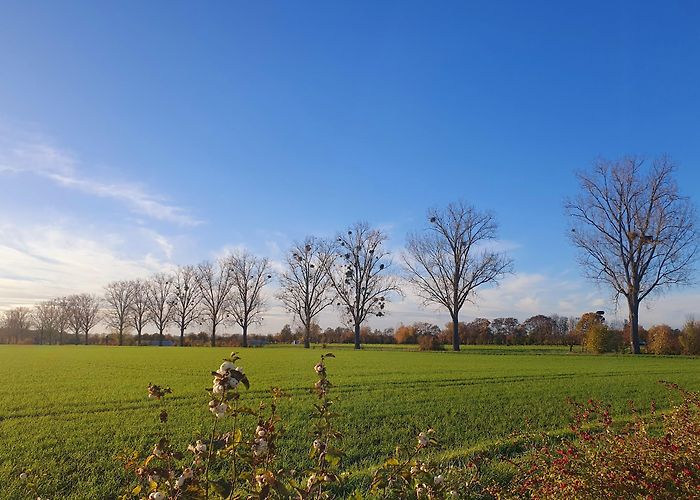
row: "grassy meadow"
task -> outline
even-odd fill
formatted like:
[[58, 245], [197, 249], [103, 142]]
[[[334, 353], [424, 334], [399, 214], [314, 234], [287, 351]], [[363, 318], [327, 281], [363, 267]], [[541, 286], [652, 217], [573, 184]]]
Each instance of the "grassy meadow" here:
[[[570, 354], [567, 348], [529, 347], [467, 347], [461, 352], [419, 352], [387, 347], [359, 351], [337, 346], [327, 348], [338, 356], [328, 361], [329, 378], [335, 385], [332, 395], [337, 402], [347, 461], [359, 473], [377, 464], [399, 444], [413, 445], [418, 431], [435, 427], [444, 455], [467, 456], [471, 451], [504, 442], [511, 433], [526, 428], [564, 433], [570, 418], [566, 398], [599, 399], [612, 403], [616, 416], [630, 416], [629, 399], [644, 408], [654, 399], [661, 410], [677, 399], [656, 381], [669, 380], [691, 390], [700, 390], [700, 360], [693, 358]], [[183, 445], [207, 433], [212, 418], [207, 408], [210, 374], [231, 349], [74, 346], [0, 346], [0, 498], [28, 498], [17, 476], [25, 469], [44, 476], [40, 493], [51, 498], [111, 498], [124, 491], [130, 480], [115, 457], [121, 451], [137, 449], [148, 453], [159, 436], [158, 402], [146, 398], [148, 382], [169, 386], [174, 390], [167, 402], [174, 441]], [[279, 406], [287, 431], [280, 464], [298, 468], [305, 467], [310, 440], [306, 422], [313, 398], [306, 390], [317, 380], [312, 367], [323, 351], [319, 348], [308, 350], [295, 346], [242, 349], [240, 362], [252, 384], [242, 397], [252, 405], [269, 396], [269, 388], [277, 385], [292, 396]]]

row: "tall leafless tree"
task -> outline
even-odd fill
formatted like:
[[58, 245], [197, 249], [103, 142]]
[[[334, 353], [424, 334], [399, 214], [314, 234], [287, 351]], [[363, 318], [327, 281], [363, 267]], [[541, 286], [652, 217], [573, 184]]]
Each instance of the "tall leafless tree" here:
[[80, 338], [79, 338], [82, 327], [82, 325], [79, 307], [78, 295], [72, 295], [67, 297], [66, 298], [66, 312], [67, 324], [74, 336], [76, 345], [80, 344]]
[[4, 324], [7, 329], [14, 334], [16, 341], [18, 341], [20, 335], [29, 329], [32, 323], [32, 311], [29, 307], [18, 306], [4, 312]]
[[10, 333], [14, 338], [15, 342], [19, 342], [23, 334], [27, 334], [33, 323], [32, 311], [29, 307], [20, 306], [7, 310], [3, 315], [3, 325]]
[[150, 321], [153, 322], [158, 331], [159, 338], [158, 342], [160, 347], [163, 344], [164, 332], [172, 320], [172, 303], [173, 281], [172, 276], [162, 273], [157, 273], [150, 278], [147, 282], [146, 289], [146, 304]]
[[149, 317], [147, 288], [147, 283], [142, 280], [132, 280], [131, 284], [133, 291], [133, 296], [131, 306], [128, 317], [129, 324], [135, 329], [137, 336], [137, 345], [141, 346], [142, 333], [144, 328], [150, 320]]
[[70, 323], [70, 304], [67, 297], [60, 297], [52, 300], [56, 311], [55, 324], [56, 331], [58, 334], [58, 344], [64, 344], [64, 335]]
[[100, 298], [95, 295], [84, 293], [74, 296], [73, 313], [75, 316], [76, 322], [79, 327], [79, 331], [83, 331], [86, 346], [89, 342], [89, 331], [99, 323], [100, 319], [100, 309], [101, 303]]
[[495, 283], [509, 271], [512, 265], [511, 260], [503, 254], [484, 247], [484, 245], [496, 237], [497, 225], [492, 214], [484, 212], [480, 212], [473, 207], [462, 202], [450, 203], [445, 209], [433, 209], [428, 212], [429, 227], [423, 232], [409, 235], [406, 250], [402, 257], [406, 277], [426, 304], [437, 304], [446, 308], [451, 316], [453, 328], [452, 337], [453, 348], [456, 352], [460, 349], [459, 326], [459, 313], [465, 302], [472, 300], [477, 288], [491, 283]]
[[233, 285], [227, 311], [233, 319], [242, 329], [243, 347], [248, 347], [247, 338], [248, 328], [253, 324], [259, 323], [262, 319], [261, 315], [266, 306], [262, 292], [263, 287], [273, 278], [269, 271], [269, 261], [265, 258], [259, 258], [246, 251], [237, 251], [230, 256], [228, 260], [230, 266]]
[[571, 217], [571, 241], [580, 252], [580, 262], [588, 278], [612, 288], [616, 300], [623, 296], [627, 301], [631, 331], [631, 348], [634, 353], [639, 353], [639, 304], [652, 293], [672, 287], [690, 284], [698, 254], [698, 237], [694, 207], [688, 198], [681, 196], [674, 178], [675, 167], [668, 157], [663, 156], [649, 163], [637, 157], [626, 157], [616, 161], [599, 160], [591, 171], [577, 174], [580, 187], [579, 195], [565, 204], [566, 211]]
[[331, 281], [327, 271], [333, 256], [322, 242], [313, 237], [307, 237], [303, 243], [294, 245], [287, 257], [287, 269], [280, 277], [281, 293], [277, 296], [283, 303], [288, 311], [297, 317], [304, 328], [304, 348], [310, 348], [310, 332], [313, 320], [317, 315], [334, 302], [334, 296], [330, 293], [332, 289]]
[[198, 285], [197, 280], [197, 270], [191, 266], [183, 266], [178, 269], [174, 278], [174, 287], [172, 299], [172, 314], [173, 322], [178, 326], [180, 333], [180, 346], [184, 346], [184, 337], [185, 331], [191, 323], [200, 319], [202, 313], [200, 306], [202, 299], [201, 290]]
[[338, 236], [333, 246], [334, 258], [327, 271], [333, 288], [337, 296], [337, 305], [354, 326], [355, 349], [360, 349], [360, 328], [369, 315], [383, 316], [388, 294], [401, 293], [397, 278], [388, 272], [391, 265], [388, 252], [383, 248], [387, 237], [381, 230], [371, 228], [367, 223], [359, 222], [350, 227], [346, 233]]
[[216, 347], [216, 327], [226, 319], [226, 310], [233, 284], [231, 267], [225, 259], [219, 259], [214, 263], [206, 261], [198, 265], [197, 270], [197, 283], [201, 293], [202, 301], [202, 318], [208, 320], [211, 324], [211, 346]]
[[51, 343], [57, 319], [57, 309], [52, 301], [44, 301], [35, 305], [32, 310], [32, 316], [35, 327], [39, 330], [40, 338], [40, 344], [43, 345], [46, 336], [48, 336], [48, 342]]
[[118, 344], [123, 346], [123, 336], [124, 332], [129, 326], [129, 316], [131, 312], [135, 293], [134, 286], [132, 281], [114, 281], [105, 286], [105, 301], [107, 305], [106, 318], [107, 325], [117, 331], [118, 335]]

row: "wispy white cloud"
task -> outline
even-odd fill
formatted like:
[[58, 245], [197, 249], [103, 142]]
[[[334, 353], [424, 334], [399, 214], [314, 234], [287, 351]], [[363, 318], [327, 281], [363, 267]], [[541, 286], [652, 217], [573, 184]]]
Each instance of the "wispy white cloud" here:
[[174, 244], [165, 236], [153, 230], [146, 228], [141, 228], [141, 232], [147, 237], [151, 239], [158, 247], [167, 260], [171, 260], [172, 259], [175, 248]]
[[0, 225], [0, 310], [16, 305], [28, 305], [54, 297], [81, 292], [101, 293], [103, 286], [113, 280], [128, 279], [147, 276], [154, 272], [171, 270], [172, 266], [166, 261], [157, 258], [151, 253], [136, 257], [126, 255], [120, 247], [121, 237], [105, 235], [94, 237], [86, 235], [86, 230], [67, 227], [36, 225], [20, 227], [3, 221]]
[[124, 204], [133, 212], [158, 220], [170, 222], [185, 226], [193, 226], [202, 223], [185, 209], [169, 203], [162, 197], [151, 192], [140, 184], [125, 182], [109, 182], [89, 177], [84, 171], [76, 158], [68, 152], [56, 147], [45, 141], [33, 141], [11, 142], [6, 139], [0, 142], [0, 174], [30, 174], [47, 179], [61, 187], [78, 191], [97, 197], [113, 199]]

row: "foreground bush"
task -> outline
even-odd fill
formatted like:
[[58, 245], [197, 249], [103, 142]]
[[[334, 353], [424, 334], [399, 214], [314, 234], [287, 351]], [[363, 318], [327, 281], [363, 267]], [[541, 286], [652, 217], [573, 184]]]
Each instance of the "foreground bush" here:
[[659, 499], [700, 498], [700, 399], [697, 394], [683, 391], [672, 384], [666, 385], [682, 393], [684, 402], [665, 415], [658, 415], [652, 405], [650, 416], [644, 418], [638, 415], [634, 421], [617, 430], [611, 417], [609, 407], [594, 401], [576, 405], [575, 421], [571, 428], [575, 437], [556, 446], [544, 446], [533, 449], [517, 462], [518, 471], [514, 484], [503, 491], [503, 496], [560, 499], [647, 498]]

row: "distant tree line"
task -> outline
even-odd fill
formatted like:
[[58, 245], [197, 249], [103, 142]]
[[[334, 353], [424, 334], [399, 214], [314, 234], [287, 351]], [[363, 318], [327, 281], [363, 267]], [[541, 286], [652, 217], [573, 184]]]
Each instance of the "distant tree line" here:
[[[640, 347], [645, 349], [646, 353], [661, 355], [700, 355], [700, 322], [689, 318], [681, 329], [675, 329], [665, 324], [654, 325], [647, 330], [642, 325], [638, 325], [636, 334]], [[628, 345], [632, 349], [633, 330], [631, 324], [626, 321], [620, 329], [607, 325], [602, 314], [590, 312], [583, 315], [579, 320], [573, 333], [586, 351], [599, 354], [609, 352], [623, 352]]]
[[[477, 318], [470, 322], [458, 322], [459, 343], [465, 345], [581, 345], [582, 335], [575, 330], [580, 319], [566, 317], [554, 314], [550, 316], [535, 315], [522, 322], [512, 317], [495, 319]], [[440, 346], [453, 344], [453, 322], [448, 323], [442, 329], [437, 325], [425, 322], [416, 322], [409, 325], [401, 324], [397, 327], [380, 330], [363, 327], [360, 333], [362, 342], [376, 344], [420, 344], [422, 338], [435, 338]], [[353, 331], [346, 327], [328, 328], [324, 330], [318, 325], [314, 323], [311, 330], [311, 343], [350, 343], [353, 339]], [[288, 323], [277, 333], [272, 336], [273, 341], [283, 343], [302, 342], [304, 337], [304, 328], [293, 329]]]
[[[581, 317], [568, 317], [555, 314], [547, 316], [540, 314], [531, 317], [522, 322], [512, 316], [491, 319], [477, 318], [468, 323], [460, 322], [458, 328], [461, 345], [550, 345], [579, 346], [584, 350], [592, 353], [621, 352], [630, 347], [631, 329], [629, 322], [608, 325], [601, 311], [584, 313]], [[362, 327], [360, 333], [361, 342], [367, 344], [401, 344], [416, 345], [425, 350], [439, 350], [452, 343], [452, 322], [446, 324], [444, 328], [425, 322], [416, 322], [409, 325], [400, 324], [397, 328], [374, 329]], [[638, 329], [641, 343], [647, 353], [663, 355], [683, 354], [700, 355], [700, 321], [689, 319], [681, 329], [674, 329], [665, 324], [655, 325], [647, 329], [640, 325]], [[310, 341], [317, 344], [354, 343], [354, 331], [347, 327], [323, 328], [312, 322]], [[306, 329], [302, 326], [294, 328], [287, 323], [279, 332], [264, 339], [277, 343], [303, 343]]]

